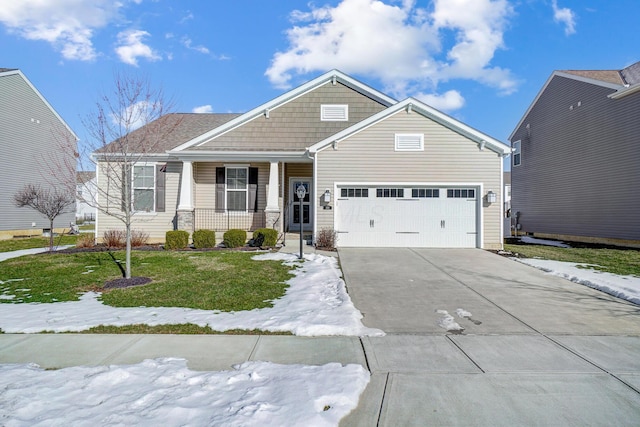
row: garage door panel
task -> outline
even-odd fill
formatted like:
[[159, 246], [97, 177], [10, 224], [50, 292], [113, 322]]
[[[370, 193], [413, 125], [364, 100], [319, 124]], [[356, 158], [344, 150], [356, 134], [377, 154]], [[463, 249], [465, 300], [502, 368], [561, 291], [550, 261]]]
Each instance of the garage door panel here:
[[439, 192], [441, 197], [431, 197], [411, 198], [411, 188], [405, 188], [404, 193], [406, 197], [376, 197], [375, 187], [371, 187], [368, 193], [369, 197], [338, 198], [336, 202], [336, 217], [337, 245], [345, 247], [477, 247], [477, 200], [465, 198], [449, 198], [445, 190]]

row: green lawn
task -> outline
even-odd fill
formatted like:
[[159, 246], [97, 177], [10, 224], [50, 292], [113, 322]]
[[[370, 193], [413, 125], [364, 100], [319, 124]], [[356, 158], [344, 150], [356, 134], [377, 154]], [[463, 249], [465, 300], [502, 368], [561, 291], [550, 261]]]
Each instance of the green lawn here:
[[[31, 238], [16, 238], [8, 240], [0, 240], [0, 252], [7, 252], [26, 249], [41, 248], [49, 247], [49, 237], [33, 237]], [[73, 235], [64, 235], [62, 236], [54, 236], [54, 245], [58, 246], [63, 245], [76, 245], [77, 236]]]
[[[256, 253], [231, 251], [191, 252], [153, 251], [133, 251], [132, 256], [132, 274], [152, 278], [148, 285], [103, 291], [102, 300], [105, 304], [118, 307], [184, 307], [209, 310], [238, 311], [272, 306], [272, 301], [283, 296], [287, 286], [284, 282], [291, 277], [291, 267], [285, 266], [279, 261], [256, 261], [251, 259]], [[1, 263], [0, 276], [0, 295], [15, 295], [15, 299], [0, 299], [2, 303], [75, 301], [83, 293], [90, 290], [102, 291], [102, 285], [107, 281], [123, 277], [118, 263], [124, 263], [124, 251], [111, 252], [83, 252], [72, 254], [52, 253], [32, 255], [6, 260]]]
[[592, 264], [596, 266], [595, 269], [621, 275], [631, 275], [640, 276], [640, 251], [631, 249], [589, 248], [560, 248], [551, 246], [535, 245], [505, 245], [505, 250], [518, 254], [522, 257], [531, 258], [537, 258], [569, 262]]

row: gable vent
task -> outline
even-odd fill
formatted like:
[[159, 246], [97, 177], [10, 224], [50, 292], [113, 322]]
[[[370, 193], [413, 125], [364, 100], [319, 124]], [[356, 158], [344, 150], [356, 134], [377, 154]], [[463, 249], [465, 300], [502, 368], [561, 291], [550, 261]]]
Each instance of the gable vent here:
[[395, 134], [395, 151], [424, 151], [424, 134]]
[[321, 121], [348, 121], [348, 105], [321, 105]]

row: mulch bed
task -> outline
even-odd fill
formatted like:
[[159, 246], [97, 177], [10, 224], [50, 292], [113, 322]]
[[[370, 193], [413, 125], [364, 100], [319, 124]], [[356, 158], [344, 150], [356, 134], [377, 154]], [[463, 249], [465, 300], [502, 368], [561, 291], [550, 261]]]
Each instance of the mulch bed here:
[[147, 277], [141, 277], [135, 276], [137, 277], [132, 277], [128, 279], [126, 278], [121, 278], [113, 280], [107, 282], [103, 285], [103, 289], [112, 289], [125, 288], [129, 287], [146, 285], [152, 281], [152, 279]]

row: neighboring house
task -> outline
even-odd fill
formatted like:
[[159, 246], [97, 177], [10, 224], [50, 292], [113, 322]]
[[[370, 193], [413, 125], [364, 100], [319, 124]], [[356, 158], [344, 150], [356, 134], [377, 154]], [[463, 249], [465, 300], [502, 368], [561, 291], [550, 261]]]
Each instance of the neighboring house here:
[[[502, 219], [503, 157], [511, 154], [508, 146], [412, 98], [400, 102], [338, 71], [333, 70], [244, 114], [174, 114], [147, 125], [154, 126], [163, 120], [180, 120], [178, 128], [159, 148], [134, 167], [133, 186], [133, 203], [139, 210], [134, 228], [144, 229], [154, 241], [163, 241], [167, 230], [175, 228], [187, 230], [212, 229], [220, 232], [234, 227], [251, 231], [261, 227], [275, 228], [281, 232], [302, 230], [313, 236], [323, 228], [337, 231], [337, 246], [473, 247], [502, 248]], [[103, 153], [97, 152], [98, 187], [102, 189], [110, 185]], [[123, 227], [117, 220], [98, 212], [98, 237], [107, 229]], [[296, 188], [305, 187], [306, 194], [301, 204], [296, 196]], [[148, 132], [154, 129], [143, 128], [132, 132]]]
[[504, 236], [512, 236], [512, 226], [515, 227], [515, 225], [511, 223], [511, 173], [512, 172], [508, 171], [503, 173], [504, 193], [503, 191], [504, 199], [503, 207], [504, 217]]
[[640, 245], [640, 198], [635, 197], [640, 186], [640, 62], [620, 70], [570, 70], [553, 72], [524, 115], [509, 138], [513, 146], [512, 163], [512, 213], [517, 221], [518, 232], [573, 241], [595, 242], [623, 245]]
[[97, 195], [96, 179], [96, 175], [95, 171], [78, 171], [77, 176], [76, 213], [76, 222], [95, 221], [96, 217], [96, 212], [95, 203]]
[[[75, 146], [77, 139], [75, 134], [36, 88], [31, 83], [19, 69], [0, 68], [0, 146], [6, 157], [0, 169], [0, 181], [3, 187], [0, 193], [0, 238], [9, 238], [16, 236], [41, 234], [50, 227], [49, 220], [33, 209], [16, 207], [13, 200], [14, 194], [28, 184], [38, 185], [44, 188], [64, 190], [62, 185], [58, 186], [58, 182], [73, 183], [75, 171], [69, 170], [67, 173], [61, 165], [69, 163], [63, 158], [71, 154], [64, 152], [62, 140]], [[54, 223], [55, 232], [69, 231], [69, 224], [74, 221], [75, 207], [71, 206], [68, 213], [58, 216]], [[57, 170], [57, 177], [52, 177], [52, 170]], [[73, 191], [67, 184], [66, 191]]]

